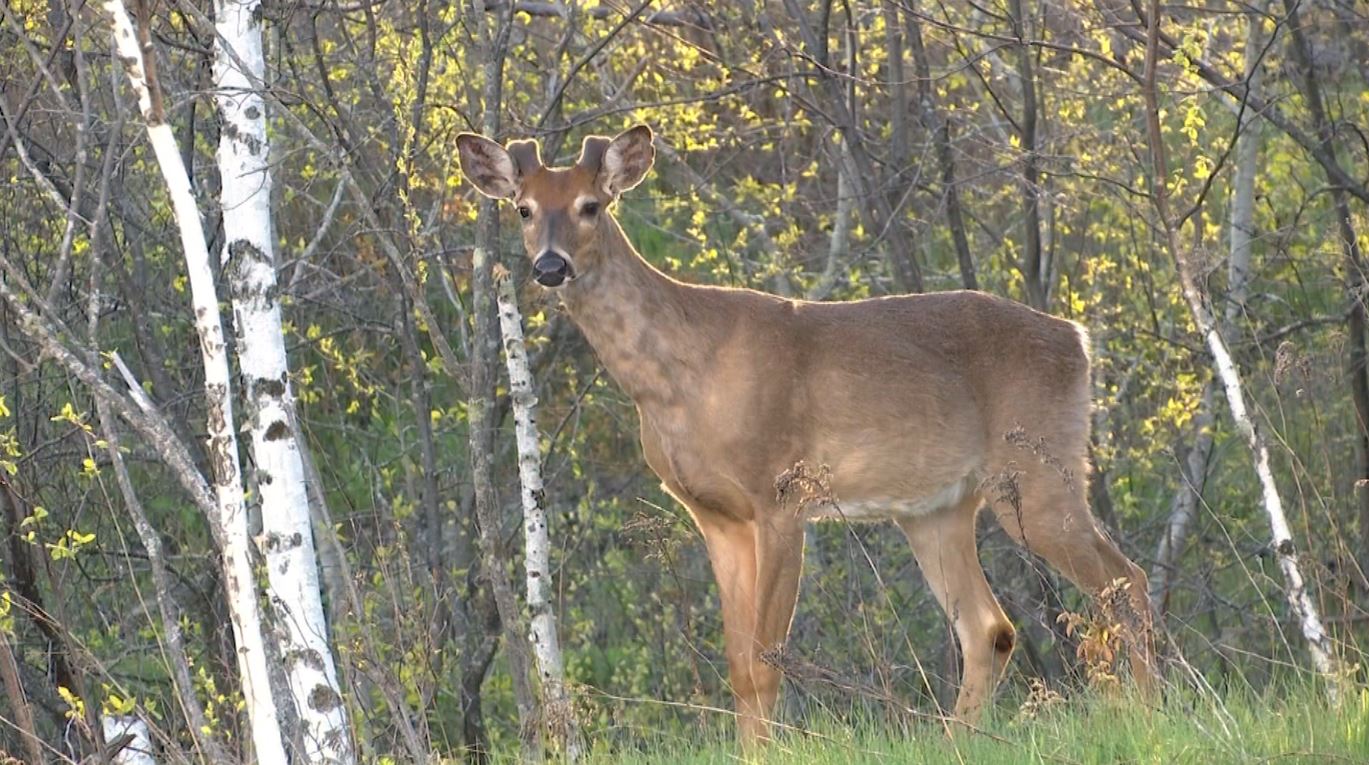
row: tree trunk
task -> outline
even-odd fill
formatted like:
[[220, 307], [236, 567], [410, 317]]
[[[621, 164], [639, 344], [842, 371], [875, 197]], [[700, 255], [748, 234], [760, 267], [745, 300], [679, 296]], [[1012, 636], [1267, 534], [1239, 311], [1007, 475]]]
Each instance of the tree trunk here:
[[565, 682], [562, 656], [557, 633], [557, 620], [549, 594], [551, 573], [549, 533], [541, 468], [540, 436], [536, 421], [536, 401], [513, 280], [506, 270], [497, 275], [497, 302], [515, 423], [525, 538], [525, 566], [528, 610], [531, 614], [530, 638], [541, 681], [542, 703], [542, 723], [552, 740], [560, 744], [568, 760], [577, 761], [581, 753], [578, 726]]
[[1019, 135], [1024, 159], [1022, 172], [1025, 243], [1021, 265], [1027, 303], [1038, 310], [1046, 310], [1049, 290], [1048, 269], [1043, 269], [1043, 254], [1039, 198], [1040, 186], [1037, 150], [1038, 135], [1037, 126], [1039, 112], [1034, 69], [1032, 63], [1033, 48], [1027, 44], [1029, 37], [1028, 26], [1022, 10], [1022, 0], [1009, 0], [1009, 10], [1017, 40], [1017, 71], [1022, 91], [1023, 111]]
[[[1168, 169], [1160, 124], [1156, 75], [1159, 47], [1160, 1], [1151, 0], [1148, 9], [1146, 45], [1146, 63], [1143, 86], [1149, 148], [1152, 162], [1151, 191], [1165, 245], [1176, 263], [1183, 295], [1192, 316], [1212, 355], [1234, 420], [1252, 454], [1272, 532], [1271, 547], [1284, 576], [1285, 596], [1302, 629], [1315, 668], [1324, 678], [1333, 679], [1337, 670], [1331, 642], [1303, 580], [1281, 498], [1271, 470], [1268, 449], [1263, 436], [1248, 411], [1239, 373], [1200, 285], [1193, 264], [1180, 248], [1168, 202]], [[1333, 682], [1327, 692], [1336, 695]]]
[[[1358, 508], [1361, 569], [1369, 565], [1369, 371], [1366, 367], [1366, 277], [1364, 264], [1345, 189], [1331, 181], [1330, 190], [1345, 259], [1346, 291], [1350, 306], [1347, 322], [1347, 379], [1355, 412], [1357, 470], [1352, 489]], [[1313, 60], [1311, 46], [1301, 25], [1297, 3], [1286, 1], [1294, 58], [1303, 76], [1306, 98], [1323, 150], [1333, 164], [1338, 163], [1334, 126], [1327, 116]]]
[[951, 230], [963, 287], [967, 289], [978, 289], [976, 270], [969, 246], [959, 193], [949, 124], [936, 101], [929, 63], [915, 4], [908, 16], [909, 38], [918, 80], [918, 102], [924, 128], [934, 142], [940, 172], [948, 222]]
[[[483, 714], [482, 686], [497, 651], [501, 626], [498, 609], [488, 583], [480, 584], [483, 576], [481, 561], [474, 557], [467, 576], [466, 597], [467, 628], [464, 636], [459, 684], [463, 737], [467, 761], [473, 765], [482, 765], [490, 760], [489, 737]], [[463, 508], [469, 513], [474, 504], [473, 495]]]
[[[503, 630], [525, 758], [534, 758], [540, 749], [536, 697], [531, 685], [528, 646], [521, 630], [518, 604], [505, 564], [509, 557], [501, 539], [501, 516], [494, 484], [495, 426], [493, 418], [499, 333], [495, 324], [493, 271], [498, 235], [498, 202], [481, 198], [471, 276], [473, 328], [469, 358], [468, 421], [478, 534], [484, 572], [495, 600]], [[498, 135], [504, 56], [511, 27], [511, 6], [498, 10], [498, 27], [492, 31], [485, 30], [483, 0], [475, 0], [476, 37], [484, 51], [483, 130], [488, 137]]]
[[[1150, 580], [1152, 605], [1161, 619], [1166, 615], [1175, 573], [1196, 517], [1213, 445], [1213, 431], [1216, 421], [1215, 381], [1207, 380], [1202, 391], [1200, 407], [1193, 424], [1194, 442], [1180, 467], [1180, 484], [1172, 500], [1164, 533], [1158, 546]], [[1230, 224], [1230, 246], [1228, 264], [1228, 290], [1223, 331], [1228, 334], [1237, 331], [1248, 291], [1252, 252], [1255, 233], [1254, 214], [1255, 183], [1259, 166], [1260, 135], [1255, 126], [1257, 117], [1246, 108], [1239, 117]], [[1261, 70], [1259, 66], [1263, 44], [1262, 24], [1267, 0], [1250, 14], [1245, 52], [1246, 98], [1258, 97]]]
[[470, 394], [468, 411], [471, 445], [472, 479], [476, 487], [475, 505], [483, 569], [500, 615], [526, 756], [537, 750], [538, 728], [536, 698], [530, 682], [528, 648], [520, 627], [519, 608], [505, 564], [510, 557], [501, 538], [501, 517], [494, 485], [495, 427], [493, 417], [498, 340], [493, 314], [492, 254], [488, 246], [496, 238], [487, 222], [497, 224], [497, 202], [488, 200], [482, 203], [479, 242], [474, 252], [471, 286], [475, 328], [472, 339]]
[[1153, 609], [1161, 619], [1168, 613], [1169, 600], [1180, 559], [1186, 547], [1199, 506], [1211, 456], [1215, 423], [1215, 382], [1210, 379], [1203, 386], [1199, 409], [1192, 423], [1193, 442], [1180, 465], [1180, 485], [1172, 498], [1164, 529], [1156, 551], [1156, 559], [1150, 575], [1150, 596]]
[[[846, 88], [824, 68], [818, 77], [832, 115], [834, 127], [841, 132], [844, 144], [848, 146], [856, 171], [853, 180], [864, 202], [864, 214], [869, 224], [870, 234], [876, 240], [888, 237], [889, 260], [895, 285], [903, 292], [923, 292], [924, 285], [921, 267], [909, 242], [898, 214], [901, 206], [890, 204], [882, 188], [882, 176], [866, 148], [858, 122], [856, 105], [848, 102], [854, 95], [854, 88]], [[829, 67], [826, 39], [828, 31], [825, 21], [816, 32], [796, 0], [785, 0], [784, 6], [798, 27], [804, 46], [823, 67]]]
[[287, 763], [276, 704], [270, 690], [266, 650], [250, 552], [250, 541], [234, 424], [229, 364], [219, 313], [219, 303], [202, 224], [190, 184], [172, 129], [165, 121], [161, 95], [152, 66], [150, 38], [136, 32], [122, 0], [106, 0], [105, 9], [112, 16], [115, 54], [123, 62], [130, 82], [138, 96], [139, 108], [147, 123], [148, 137], [173, 204], [187, 267], [205, 376], [206, 403], [208, 410], [208, 448], [218, 511], [210, 520], [221, 546], [222, 574], [230, 611], [244, 698], [257, 760], [262, 763]]
[[0, 626], [0, 684], [3, 684], [9, 703], [9, 709], [23, 749], [24, 755], [30, 765], [44, 765], [47, 761], [43, 751], [43, 740], [38, 734], [32, 708], [18, 673], [18, 666], [6, 630]]
[[848, 254], [853, 220], [854, 202], [855, 198], [851, 180], [852, 171], [849, 150], [844, 141], [840, 141], [835, 148], [837, 176], [836, 202], [826, 261], [823, 272], [804, 297], [809, 300], [824, 300], [837, 284], [838, 270]]
[[262, 514], [262, 551], [267, 561], [267, 591], [288, 683], [302, 729], [304, 763], [346, 764], [356, 761], [324, 618], [305, 475], [300, 455], [302, 446], [292, 424], [294, 401], [282, 331], [271, 221], [271, 180], [264, 103], [259, 91], [264, 69], [258, 0], [216, 2], [215, 76], [216, 100], [223, 124], [218, 152], [225, 245], [222, 258], [231, 289], [239, 358], [249, 412], [251, 442]]
[[153, 584], [153, 593], [161, 623], [170, 674], [192, 737], [203, 756], [214, 761], [228, 761], [228, 755], [219, 739], [213, 735], [202, 704], [196, 695], [180, 619], [182, 610], [174, 600], [160, 536], [149, 520], [135, 491], [120, 449], [120, 438], [107, 404], [97, 396], [96, 407], [117, 484], [147, 558]]

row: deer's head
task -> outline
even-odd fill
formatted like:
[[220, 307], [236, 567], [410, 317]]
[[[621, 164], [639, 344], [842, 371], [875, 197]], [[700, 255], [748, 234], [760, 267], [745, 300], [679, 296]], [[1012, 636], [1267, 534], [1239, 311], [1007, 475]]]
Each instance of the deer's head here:
[[544, 167], [536, 140], [511, 142], [506, 148], [480, 135], [465, 133], [458, 136], [457, 143], [462, 172], [480, 193], [492, 198], [513, 200], [521, 217], [523, 238], [537, 283], [554, 288], [591, 271], [603, 255], [601, 245], [604, 237], [618, 231], [608, 210], [619, 194], [638, 185], [651, 167], [654, 159], [651, 130], [640, 124], [611, 139], [594, 135], [585, 139], [576, 165], [565, 168]]

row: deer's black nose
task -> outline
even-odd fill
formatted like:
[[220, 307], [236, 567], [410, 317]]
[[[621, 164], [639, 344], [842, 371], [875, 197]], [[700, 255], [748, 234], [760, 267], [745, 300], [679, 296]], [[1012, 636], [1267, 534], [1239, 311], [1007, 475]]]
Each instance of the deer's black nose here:
[[552, 251], [548, 251], [537, 258], [533, 265], [534, 279], [543, 286], [552, 287], [560, 286], [570, 274], [571, 269], [568, 261], [562, 256]]

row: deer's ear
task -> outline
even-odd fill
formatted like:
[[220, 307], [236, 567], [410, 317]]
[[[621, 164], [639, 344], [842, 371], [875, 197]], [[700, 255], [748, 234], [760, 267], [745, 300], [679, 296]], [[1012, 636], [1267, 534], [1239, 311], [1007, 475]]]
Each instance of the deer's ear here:
[[462, 133], [456, 139], [461, 168], [464, 175], [482, 195], [498, 199], [513, 198], [517, 192], [520, 180], [517, 165], [508, 152], [500, 145], [482, 136], [470, 133]]
[[655, 152], [652, 143], [652, 131], [645, 125], [638, 125], [614, 137], [605, 150], [599, 174], [599, 181], [608, 195], [615, 196], [638, 185], [653, 165]]

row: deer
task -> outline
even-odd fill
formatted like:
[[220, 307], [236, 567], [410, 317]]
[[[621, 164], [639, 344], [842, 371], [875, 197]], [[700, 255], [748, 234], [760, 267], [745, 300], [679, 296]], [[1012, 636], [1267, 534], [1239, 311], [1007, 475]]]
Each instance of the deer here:
[[[535, 139], [501, 144], [467, 132], [456, 137], [461, 172], [481, 195], [514, 203], [534, 281], [555, 293], [605, 369], [638, 408], [642, 455], [667, 492], [687, 510], [703, 539], [720, 596], [726, 661], [742, 744], [766, 742], [783, 675], [773, 658], [788, 637], [801, 582], [805, 523], [819, 519], [890, 520], [901, 529], [959, 644], [962, 668], [952, 719], [972, 723], [989, 704], [1013, 651], [1016, 631], [990, 588], [978, 556], [975, 519], [988, 506], [1006, 533], [1091, 596], [1121, 592], [1131, 612], [1127, 654], [1135, 683], [1147, 696], [1155, 690], [1147, 575], [1113, 543], [1090, 512], [1087, 500], [1091, 391], [1088, 338], [1083, 326], [984, 292], [955, 291], [814, 303], [748, 289], [685, 283], [658, 270], [639, 254], [613, 215], [615, 201], [641, 183], [655, 162], [654, 137], [648, 125], [638, 125], [613, 137], [587, 136], [574, 166], [544, 167]], [[821, 466], [827, 502], [786, 503], [776, 479], [802, 465]]]

